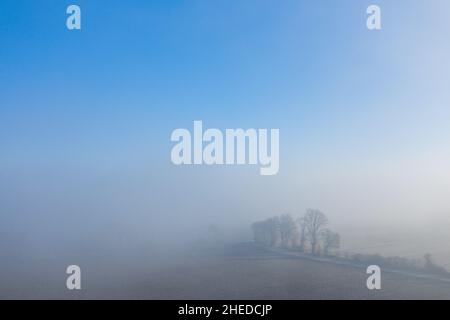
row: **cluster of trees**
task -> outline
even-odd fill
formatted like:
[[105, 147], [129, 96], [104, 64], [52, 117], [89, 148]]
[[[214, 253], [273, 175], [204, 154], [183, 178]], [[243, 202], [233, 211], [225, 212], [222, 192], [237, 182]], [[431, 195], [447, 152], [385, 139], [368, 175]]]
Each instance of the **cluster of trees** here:
[[253, 224], [252, 227], [255, 242], [266, 246], [277, 247], [295, 248], [304, 252], [309, 252], [314, 255], [329, 255], [332, 251], [340, 248], [340, 235], [327, 228], [328, 224], [328, 220], [324, 213], [318, 210], [308, 209], [304, 215], [298, 219], [294, 219], [291, 215], [287, 214], [270, 218]]
[[372, 264], [394, 269], [405, 270], [413, 272], [431, 274], [450, 278], [450, 273], [444, 268], [434, 263], [430, 254], [426, 254], [423, 259], [410, 259], [396, 256], [392, 257], [384, 257], [378, 254], [367, 254], [343, 252], [336, 252], [340, 247], [340, 235], [327, 228], [329, 223], [327, 216], [318, 210], [308, 209], [302, 217], [295, 219], [289, 214], [272, 217], [263, 221], [255, 222], [252, 227], [255, 242], [264, 246], [289, 248], [316, 255], [332, 256], [337, 259], [341, 259], [364, 265]]

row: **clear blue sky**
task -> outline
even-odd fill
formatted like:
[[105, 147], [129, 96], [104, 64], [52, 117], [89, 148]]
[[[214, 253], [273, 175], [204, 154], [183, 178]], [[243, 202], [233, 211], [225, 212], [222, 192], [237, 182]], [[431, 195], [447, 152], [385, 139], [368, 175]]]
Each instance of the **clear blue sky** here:
[[[308, 122], [324, 115], [340, 118], [347, 108], [360, 110], [366, 108], [360, 103], [374, 97], [373, 87], [379, 92], [394, 82], [380, 72], [384, 62], [371, 47], [379, 46], [381, 35], [369, 34], [365, 28], [365, 2], [356, 5], [347, 0], [338, 5], [325, 1], [259, 1], [77, 1], [82, 9], [82, 31], [68, 31], [65, 27], [65, 9], [70, 1], [2, 1], [0, 10], [2, 49], [0, 53], [2, 68], [0, 83], [2, 89], [2, 133], [8, 133], [12, 156], [18, 143], [43, 151], [60, 152], [65, 146], [85, 148], [97, 144], [106, 145], [112, 140], [126, 148], [132, 140], [144, 137], [151, 148], [155, 142], [164, 145], [172, 127], [191, 126], [194, 119], [204, 120], [206, 126], [227, 127], [306, 127]], [[326, 129], [329, 124], [322, 124], [316, 130]], [[297, 137], [303, 139], [304, 131]]]

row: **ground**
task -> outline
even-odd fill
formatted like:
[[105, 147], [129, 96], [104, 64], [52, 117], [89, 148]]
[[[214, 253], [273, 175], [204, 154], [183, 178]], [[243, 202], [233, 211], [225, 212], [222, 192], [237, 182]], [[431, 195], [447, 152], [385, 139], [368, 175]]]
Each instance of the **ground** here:
[[135, 261], [133, 269], [128, 264], [108, 263], [96, 268], [86, 263], [82, 266], [83, 278], [81, 291], [68, 291], [65, 287], [65, 272], [54, 273], [63, 265], [48, 273], [58, 277], [33, 277], [29, 278], [21, 277], [21, 285], [16, 276], [4, 277], [0, 291], [1, 298], [12, 299], [20, 298], [45, 299], [49, 298], [64, 299], [245, 299], [253, 300], [274, 299], [450, 299], [450, 283], [431, 279], [422, 279], [409, 275], [386, 272], [382, 272], [382, 291], [369, 291], [366, 286], [367, 275], [364, 268], [310, 260], [299, 257], [288, 256], [261, 248], [249, 243], [240, 243], [207, 250], [203, 249], [166, 260], [162, 263], [153, 256], [149, 261]]
[[194, 255], [184, 260], [182, 265], [174, 265], [152, 273], [145, 279], [126, 288], [125, 292], [117, 292], [117, 296], [123, 298], [150, 299], [308, 299], [450, 299], [450, 284], [439, 281], [418, 278], [406, 275], [387, 273], [382, 273], [382, 290], [376, 291], [367, 290], [366, 281], [368, 276], [363, 268], [336, 265], [280, 255], [249, 244], [240, 244], [228, 247], [220, 254]]

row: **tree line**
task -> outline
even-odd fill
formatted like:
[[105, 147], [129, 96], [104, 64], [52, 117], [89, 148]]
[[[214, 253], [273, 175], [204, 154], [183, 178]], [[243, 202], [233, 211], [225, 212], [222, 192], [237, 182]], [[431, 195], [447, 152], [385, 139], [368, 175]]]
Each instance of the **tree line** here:
[[275, 247], [294, 248], [304, 252], [309, 252], [313, 255], [330, 255], [335, 250], [340, 249], [340, 235], [327, 228], [329, 223], [328, 219], [325, 214], [318, 210], [308, 209], [304, 215], [297, 219], [288, 214], [272, 217], [262, 221], [256, 222], [252, 225], [254, 240], [257, 243], [266, 246]]
[[450, 278], [450, 272], [441, 266], [435, 264], [430, 254], [426, 254], [423, 259], [410, 259], [397, 256], [389, 257], [384, 257], [378, 254], [368, 254], [341, 252], [336, 251], [340, 248], [340, 235], [332, 230], [328, 229], [329, 221], [325, 214], [318, 210], [308, 209], [304, 215], [296, 219], [287, 214], [272, 217], [265, 220], [256, 222], [252, 224], [253, 235], [255, 243], [265, 246], [287, 248], [311, 254], [317, 256], [332, 256], [338, 259], [342, 259], [364, 265], [374, 264], [388, 268], [403, 270], [420, 273], [431, 274]]

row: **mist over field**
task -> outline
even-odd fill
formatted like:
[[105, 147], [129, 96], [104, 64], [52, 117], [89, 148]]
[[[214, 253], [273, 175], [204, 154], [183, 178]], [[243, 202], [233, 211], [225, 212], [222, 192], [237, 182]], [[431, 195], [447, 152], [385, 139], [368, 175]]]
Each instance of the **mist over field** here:
[[[256, 245], [252, 224], [287, 213], [297, 220], [310, 208], [325, 213], [331, 229], [340, 235], [339, 258], [359, 254], [422, 260], [429, 253], [435, 264], [450, 271], [450, 196], [450, 126], [450, 59], [448, 1], [375, 1], [382, 9], [383, 29], [371, 33], [366, 26], [368, 1], [300, 1], [296, 0], [200, 1], [76, 1], [82, 10], [82, 30], [69, 32], [65, 27], [66, 3], [3, 0], [0, 7], [0, 298], [95, 298], [237, 299], [370, 298], [450, 298], [450, 285], [443, 281], [407, 277], [396, 273], [386, 275], [386, 286], [382, 293], [370, 293], [365, 286], [366, 270], [336, 264], [335, 257], [326, 262], [279, 247]], [[280, 130], [280, 170], [276, 176], [260, 176], [258, 165], [176, 166], [171, 161], [171, 133], [178, 128], [192, 129], [195, 120], [202, 120], [205, 128], [276, 128]], [[80, 265], [83, 290], [70, 292], [66, 288], [66, 267]]]

